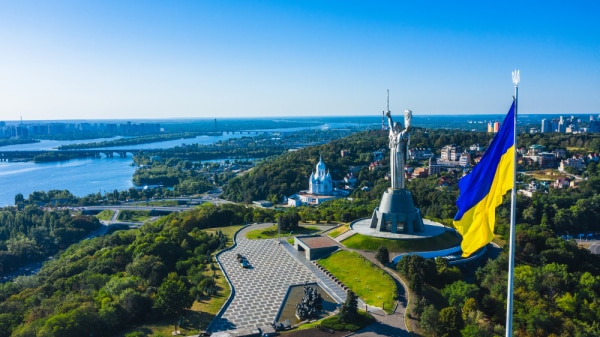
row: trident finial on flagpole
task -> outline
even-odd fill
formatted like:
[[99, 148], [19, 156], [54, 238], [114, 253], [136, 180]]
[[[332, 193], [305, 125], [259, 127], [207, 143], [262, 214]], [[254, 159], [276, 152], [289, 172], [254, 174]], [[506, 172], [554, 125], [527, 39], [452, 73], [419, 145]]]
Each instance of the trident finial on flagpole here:
[[513, 71], [512, 72], [512, 79], [515, 86], [519, 86], [518, 85], [520, 81], [520, 75], [519, 70], [515, 70]]

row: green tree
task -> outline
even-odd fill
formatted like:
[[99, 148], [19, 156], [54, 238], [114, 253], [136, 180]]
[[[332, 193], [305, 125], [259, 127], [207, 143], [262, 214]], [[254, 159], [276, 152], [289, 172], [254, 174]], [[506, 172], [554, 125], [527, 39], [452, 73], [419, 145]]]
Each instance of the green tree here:
[[340, 310], [339, 316], [339, 320], [346, 323], [351, 323], [357, 319], [358, 313], [358, 303], [356, 294], [351, 290], [347, 290], [347, 297], [345, 302], [342, 306]]
[[420, 316], [420, 326], [423, 331], [431, 335], [435, 335], [437, 332], [439, 313], [436, 308], [432, 305], [428, 305], [424, 307], [423, 311]]
[[384, 265], [387, 265], [390, 261], [389, 252], [386, 246], [380, 246], [377, 251], [375, 258]]
[[15, 195], [14, 200], [14, 204], [17, 206], [22, 206], [25, 201], [23, 194], [19, 193]]
[[162, 281], [167, 275], [168, 270], [164, 263], [160, 259], [160, 258], [154, 255], [145, 255], [140, 257], [136, 257], [132, 262], [127, 265], [126, 270], [129, 274], [133, 275], [138, 276], [147, 280], [149, 285], [154, 286], [159, 286]]
[[14, 314], [10, 313], [0, 313], [0, 337], [8, 337], [10, 336], [13, 329], [17, 324], [17, 319]]
[[460, 331], [460, 336], [465, 337], [486, 337], [490, 336], [490, 335], [489, 331], [483, 330], [476, 324], [470, 324], [465, 326], [465, 328]]
[[461, 336], [460, 331], [464, 326], [464, 322], [462, 318], [459, 310], [455, 307], [448, 307], [443, 309], [439, 312], [438, 325], [438, 331], [440, 337], [456, 337]]
[[158, 288], [154, 307], [158, 313], [167, 317], [174, 317], [182, 314], [183, 310], [190, 307], [194, 303], [194, 298], [187, 289], [185, 283], [178, 277], [176, 273], [169, 273], [166, 280]]
[[457, 308], [462, 308], [467, 300], [467, 299], [472, 298], [476, 298], [478, 294], [479, 287], [473, 284], [469, 284], [461, 280], [459, 280], [448, 285], [441, 291], [442, 295], [446, 298], [449, 304]]
[[279, 215], [278, 220], [278, 224], [280, 227], [281, 231], [286, 231], [297, 230], [300, 218], [298, 212], [294, 211], [292, 212], [291, 212]]
[[124, 317], [126, 321], [134, 323], [138, 323], [143, 322], [148, 312], [150, 311], [152, 303], [150, 298], [137, 292], [133, 288], [128, 288], [123, 291], [119, 296], [118, 301], [118, 305], [123, 309]]

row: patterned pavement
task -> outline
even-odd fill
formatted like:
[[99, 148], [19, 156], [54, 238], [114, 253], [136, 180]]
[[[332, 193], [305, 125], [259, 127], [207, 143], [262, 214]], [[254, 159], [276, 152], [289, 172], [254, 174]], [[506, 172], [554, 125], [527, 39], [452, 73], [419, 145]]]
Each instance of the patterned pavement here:
[[[226, 308], [224, 312], [212, 322], [208, 329], [212, 332], [244, 328], [255, 328], [273, 323], [290, 285], [316, 282], [320, 279], [302, 263], [283, 247], [288, 243], [280, 243], [275, 239], [249, 240], [245, 238], [245, 233], [250, 230], [258, 229], [262, 225], [254, 225], [242, 229], [237, 236], [237, 244], [234, 248], [220, 254], [217, 259], [223, 268], [233, 287], [233, 299]], [[236, 258], [238, 252], [246, 257], [252, 267], [246, 269], [241, 267]]]

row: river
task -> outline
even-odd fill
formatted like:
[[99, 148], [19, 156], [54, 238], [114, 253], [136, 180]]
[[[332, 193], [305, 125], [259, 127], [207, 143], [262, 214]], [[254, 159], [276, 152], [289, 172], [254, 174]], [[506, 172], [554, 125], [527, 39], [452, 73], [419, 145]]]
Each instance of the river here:
[[[0, 162], [0, 185], [2, 189], [0, 193], [0, 207], [14, 204], [14, 196], [20, 193], [26, 198], [34, 191], [67, 190], [79, 197], [98, 192], [102, 194], [116, 190], [126, 190], [133, 186], [132, 179], [135, 169], [131, 155], [125, 158], [120, 157], [93, 159], [78, 159], [61, 162], [40, 163], [28, 162]], [[188, 139], [182, 139], [123, 147], [129, 149], [159, 149], [170, 148], [184, 144], [211, 144], [226, 139], [243, 136], [238, 134], [225, 134], [221, 136], [200, 136]], [[2, 151], [52, 150], [61, 145], [79, 143], [103, 141], [107, 139], [96, 139], [83, 141], [52, 141], [44, 140], [38, 143], [16, 145], [0, 147]]]

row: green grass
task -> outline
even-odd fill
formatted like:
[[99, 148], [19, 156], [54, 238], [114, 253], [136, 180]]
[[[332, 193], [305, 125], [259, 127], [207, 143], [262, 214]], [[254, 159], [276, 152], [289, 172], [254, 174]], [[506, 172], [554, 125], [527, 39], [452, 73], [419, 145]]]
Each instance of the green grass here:
[[320, 325], [324, 327], [339, 331], [356, 331], [373, 323], [376, 320], [369, 313], [362, 311], [358, 311], [359, 317], [351, 323], [346, 323], [339, 321], [339, 317], [336, 315], [328, 317], [322, 320]]
[[235, 233], [243, 227], [238, 225], [239, 226], [235, 226], [217, 227], [204, 229], [205, 232], [210, 233], [215, 233], [215, 235], [217, 231], [221, 231], [222, 233], [228, 237], [227, 247], [228, 245], [228, 247], [232, 245], [233, 243], [233, 238]]
[[359, 318], [357, 321], [350, 324], [346, 324], [338, 321], [338, 315], [333, 315], [319, 320], [308, 322], [296, 327], [292, 330], [280, 332], [284, 336], [289, 332], [293, 332], [301, 330], [313, 329], [317, 329], [321, 326], [340, 331], [354, 331], [359, 330], [375, 322], [375, 320], [372, 315], [362, 310], [358, 310]]
[[135, 211], [137, 210], [121, 210], [118, 216], [118, 220], [122, 221], [137, 222], [142, 222], [151, 218], [150, 213], [150, 211], [141, 210]]
[[114, 214], [114, 211], [112, 210], [104, 210], [102, 211], [96, 215], [94, 216], [100, 220], [109, 221], [111, 220]]
[[350, 228], [348, 224], [337, 227], [337, 228], [328, 232], [327, 233], [327, 234], [329, 237], [334, 238], [348, 231]]
[[334, 275], [338, 279], [353, 291], [364, 301], [371, 306], [383, 307], [389, 314], [395, 303], [397, 292], [397, 287], [395, 282], [390, 275], [357, 253], [346, 251], [339, 251], [324, 259], [318, 260], [318, 263]]
[[[263, 239], [278, 238], [277, 224], [263, 229], [259, 229], [250, 231], [246, 234], [246, 238], [251, 239]], [[320, 231], [320, 229], [316, 227], [310, 226], [299, 226], [299, 228], [293, 231], [293, 236], [300, 235], [314, 234]], [[281, 237], [286, 238], [284, 237], [290, 236], [290, 232], [280, 232]]]
[[347, 239], [342, 241], [342, 244], [349, 248], [370, 251], [376, 251], [379, 247], [384, 246], [391, 252], [400, 253], [419, 251], [432, 251], [445, 249], [454, 247], [460, 244], [460, 238], [450, 231], [447, 231], [438, 236], [422, 239], [400, 240], [380, 238], [357, 234], [352, 236]]

